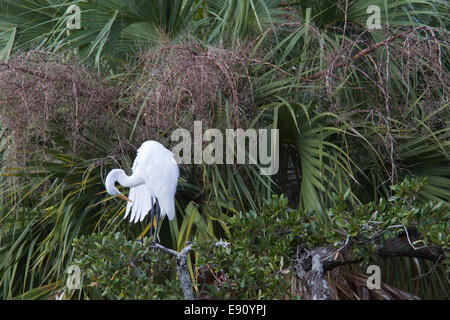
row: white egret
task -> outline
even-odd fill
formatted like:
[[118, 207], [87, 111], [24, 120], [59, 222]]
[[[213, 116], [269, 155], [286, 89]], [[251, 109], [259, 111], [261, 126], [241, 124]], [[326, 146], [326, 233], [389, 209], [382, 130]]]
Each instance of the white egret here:
[[[105, 185], [107, 193], [113, 196], [117, 196], [124, 200], [128, 201], [124, 219], [126, 218], [131, 210], [130, 221], [135, 223], [144, 219], [150, 211], [151, 216], [150, 236], [151, 238], [154, 219], [156, 215], [155, 236], [154, 240], [156, 241], [159, 219], [163, 219], [167, 215], [170, 221], [174, 218], [175, 212], [174, 198], [176, 191], [179, 175], [179, 169], [172, 152], [164, 147], [161, 143], [154, 141], [145, 141], [137, 151], [137, 155], [132, 167], [132, 176], [126, 175], [123, 169], [114, 169], [106, 176]], [[124, 187], [130, 187], [129, 198], [122, 194], [115, 186], [116, 181]]]

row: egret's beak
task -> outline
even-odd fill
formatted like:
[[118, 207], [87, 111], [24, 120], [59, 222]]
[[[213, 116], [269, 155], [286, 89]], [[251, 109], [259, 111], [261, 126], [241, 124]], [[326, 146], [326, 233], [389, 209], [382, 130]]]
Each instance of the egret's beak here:
[[118, 197], [122, 199], [131, 203], [132, 203], [132, 200], [125, 196], [125, 195], [121, 193], [117, 195], [119, 196]]

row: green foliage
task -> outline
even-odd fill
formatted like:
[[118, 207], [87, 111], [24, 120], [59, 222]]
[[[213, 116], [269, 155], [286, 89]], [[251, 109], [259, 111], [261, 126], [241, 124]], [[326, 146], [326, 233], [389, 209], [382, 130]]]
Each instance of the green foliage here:
[[207, 11], [209, 23], [214, 26], [208, 33], [208, 42], [218, 41], [216, 40], [225, 41], [236, 42], [244, 39], [250, 35], [261, 33], [276, 22], [283, 21], [277, 17], [282, 14], [288, 14], [287, 10], [282, 10], [282, 1], [278, 0], [268, 0], [264, 1], [258, 0], [231, 0], [227, 1], [213, 0], [204, 0]]
[[327, 215], [323, 216], [317, 212], [289, 208], [287, 200], [284, 196], [273, 196], [271, 201], [267, 201], [261, 212], [251, 211], [234, 215], [227, 222], [230, 233], [229, 241], [230, 245], [226, 248], [215, 246], [213, 241], [199, 242], [195, 245], [198, 252], [197, 267], [204, 267], [217, 276], [224, 275], [221, 282], [201, 284], [200, 294], [224, 298], [253, 299], [276, 299], [289, 294], [290, 285], [288, 277], [292, 275], [298, 245], [306, 248], [325, 247], [339, 248], [351, 244], [354, 258], [361, 259], [362, 264], [367, 265], [369, 261], [374, 261], [375, 241], [369, 242], [382, 234], [382, 242], [403, 235], [407, 228], [417, 228], [424, 236], [423, 241], [416, 241], [414, 245], [441, 245], [447, 255], [450, 243], [450, 221], [449, 208], [442, 202], [427, 201], [423, 203], [416, 199], [418, 192], [423, 188], [425, 181], [408, 178], [400, 184], [392, 187], [396, 194], [388, 200], [383, 199], [379, 201], [357, 206], [353, 209], [347, 208], [348, 193], [336, 196], [336, 206], [327, 210]]
[[174, 258], [158, 250], [149, 249], [150, 239], [145, 237], [140, 241], [128, 241], [122, 233], [99, 233], [87, 237], [83, 236], [73, 242], [75, 252], [74, 263], [81, 268], [83, 287], [96, 288], [101, 291], [101, 295], [110, 299], [182, 299], [183, 295], [180, 287], [173, 275], [174, 263]]
[[395, 194], [388, 199], [381, 198], [377, 201], [359, 205], [353, 208], [348, 206], [348, 192], [342, 195], [335, 195], [336, 205], [326, 211], [326, 219], [318, 219], [318, 214], [305, 213], [304, 219], [301, 223], [304, 229], [300, 241], [307, 247], [324, 246], [328, 244], [338, 248], [352, 242], [354, 252], [360, 252], [356, 257], [364, 259], [367, 263], [371, 258], [371, 252], [374, 248], [374, 243], [368, 244], [369, 241], [381, 235], [384, 241], [404, 234], [408, 228], [415, 228], [423, 235], [423, 239], [417, 243], [425, 244], [442, 245], [444, 252], [448, 250], [450, 242], [450, 222], [449, 207], [441, 201], [423, 201], [417, 200], [417, 196], [426, 184], [426, 180], [408, 177], [401, 183], [391, 187]]
[[236, 214], [227, 221], [230, 236], [227, 240], [230, 244], [228, 248], [216, 247], [214, 241], [197, 242], [195, 248], [198, 252], [196, 263], [198, 267], [205, 266], [216, 275], [225, 275], [225, 280], [219, 285], [204, 284], [199, 287], [200, 293], [226, 299], [278, 299], [289, 293], [293, 251], [296, 243], [296, 233], [302, 227], [299, 223], [299, 211], [287, 212], [287, 198], [283, 197], [274, 197], [273, 202], [266, 204], [261, 214], [252, 210], [245, 213]]
[[[68, 48], [73, 49], [85, 58], [90, 58], [99, 67], [101, 57], [125, 58], [131, 53], [155, 43], [158, 39], [166, 37], [173, 38], [186, 33], [198, 11], [199, 4], [194, 0], [187, 0], [161, 1], [157, 0], [143, 1], [130, 0], [126, 1], [81, 0], [69, 1], [62, 0], [58, 1], [51, 0], [37, 1], [18, 1], [1, 0], [0, 5], [1, 10], [0, 19], [0, 43], [6, 42], [5, 48], [10, 47], [9, 42], [13, 42], [16, 48], [28, 48], [37, 46], [59, 50]], [[70, 15], [66, 11], [72, 5], [77, 5], [81, 10], [81, 30], [68, 30], [67, 25]], [[10, 50], [6, 49], [3, 54], [7, 57]]]
[[20, 170], [8, 170], [8, 176], [27, 181], [9, 187], [9, 193], [3, 193], [1, 211], [0, 231], [2, 246], [0, 256], [2, 263], [0, 267], [0, 284], [4, 298], [11, 298], [45, 283], [50, 279], [56, 282], [63, 276], [72, 258], [72, 242], [75, 237], [87, 233], [91, 233], [101, 222], [101, 212], [95, 209], [96, 205], [104, 198], [92, 196], [104, 190], [100, 180], [93, 178], [100, 173], [92, 161], [78, 161], [67, 156], [59, 154], [54, 156], [53, 162], [44, 164], [40, 170], [24, 172]]

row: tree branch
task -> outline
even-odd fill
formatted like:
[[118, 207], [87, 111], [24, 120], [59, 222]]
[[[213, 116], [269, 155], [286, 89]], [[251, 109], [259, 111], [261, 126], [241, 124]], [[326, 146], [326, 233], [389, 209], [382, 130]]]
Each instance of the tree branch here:
[[355, 244], [362, 245], [367, 245], [371, 243], [375, 243], [376, 247], [375, 255], [383, 258], [398, 257], [402, 256], [419, 258], [431, 261], [437, 264], [441, 263], [446, 257], [441, 245], [413, 246], [414, 241], [423, 239], [422, 235], [414, 228], [405, 228], [405, 234], [399, 237], [382, 241], [382, 233], [367, 241], [358, 243], [357, 241], [347, 241], [339, 249], [327, 247], [320, 247], [309, 250], [301, 246], [298, 247], [295, 268], [297, 276], [301, 281], [303, 287], [302, 291], [311, 299], [316, 300], [327, 300], [331, 299], [331, 292], [328, 286], [326, 272], [340, 266], [362, 262], [354, 253], [354, 248]]
[[[417, 27], [406, 31], [402, 33], [396, 34], [391, 35], [386, 39], [373, 45], [372, 46], [362, 50], [355, 55], [349, 58], [347, 61], [351, 63], [372, 51], [373, 51], [380, 47], [388, 44], [392, 41], [398, 38], [403, 37], [419, 29], [421, 27]], [[330, 71], [329, 69], [325, 69], [307, 78], [303, 78], [302, 81], [314, 81], [320, 78]], [[348, 62], [341, 61], [332, 67], [339, 68], [344, 66]]]
[[[165, 247], [160, 244], [156, 243], [151, 243], [150, 248], [158, 249], [163, 251], [176, 257], [177, 272], [180, 280], [180, 284], [183, 291], [184, 296], [186, 300], [195, 300], [195, 296], [192, 289], [192, 285], [188, 266], [187, 259], [189, 252], [193, 250], [193, 243], [190, 243], [186, 246], [179, 252]], [[223, 247], [229, 250], [229, 243], [221, 240], [214, 245], [217, 247]]]
[[[414, 241], [423, 239], [422, 235], [414, 228], [405, 228], [405, 234], [400, 237], [387, 240], [383, 242], [381, 236], [383, 235], [379, 235], [371, 240], [361, 244], [366, 245], [373, 241], [376, 245], [376, 255], [383, 258], [402, 257], [413, 257], [428, 260], [438, 264], [442, 262], [445, 258], [445, 253], [440, 245], [415, 246], [412, 244]], [[355, 258], [353, 251], [353, 245], [348, 245], [340, 250], [340, 259], [336, 259], [332, 249], [326, 249], [330, 251], [330, 255], [323, 262], [324, 271], [328, 271], [338, 266], [356, 263], [360, 262], [360, 259]]]

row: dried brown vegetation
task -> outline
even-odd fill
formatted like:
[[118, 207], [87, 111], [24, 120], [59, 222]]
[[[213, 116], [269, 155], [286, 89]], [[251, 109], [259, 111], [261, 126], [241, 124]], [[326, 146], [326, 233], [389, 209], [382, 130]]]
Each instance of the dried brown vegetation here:
[[[179, 44], [163, 44], [157, 49], [145, 51], [141, 53], [138, 64], [131, 73], [134, 80], [129, 87], [125, 95], [130, 100], [130, 107], [124, 110], [123, 117], [132, 121], [138, 121], [136, 136], [138, 140], [168, 138], [164, 135], [176, 128], [184, 128], [190, 131], [193, 130], [193, 121], [202, 120], [204, 126], [212, 126], [219, 127], [225, 125], [229, 127], [245, 127], [246, 118], [255, 112], [252, 94], [252, 83], [248, 73], [249, 61], [245, 47], [229, 50], [214, 48], [206, 48], [194, 41], [186, 41]], [[228, 104], [228, 110], [223, 106]]]
[[64, 133], [62, 139], [67, 141], [75, 150], [84, 145], [86, 136], [97, 133], [86, 129], [106, 130], [108, 109], [114, 104], [120, 92], [117, 87], [109, 86], [95, 73], [60, 55], [42, 51], [33, 50], [26, 53], [14, 55], [8, 63], [0, 63], [0, 86], [2, 90], [0, 94], [0, 124], [8, 128], [12, 142], [12, 157], [21, 164], [39, 153], [38, 159], [45, 159], [45, 151], [53, 147], [53, 140], [48, 138], [49, 131], [56, 127], [59, 134]]
[[[404, 129], [404, 125], [410, 127], [413, 117], [409, 117], [411, 111], [416, 115], [434, 115], [429, 119], [431, 124], [439, 125], [441, 118], [439, 113], [435, 113], [443, 104], [448, 103], [449, 84], [450, 80], [443, 63], [445, 53], [440, 50], [444, 47], [448, 47], [450, 43], [444, 32], [426, 27], [412, 28], [386, 31], [389, 35], [385, 40], [377, 42], [366, 36], [367, 31], [343, 42], [341, 47], [325, 57], [328, 67], [309, 80], [323, 80], [326, 90], [326, 98], [330, 104], [332, 111], [342, 114], [353, 101], [346, 100], [336, 94], [344, 82], [354, 90], [355, 96], [370, 98], [370, 106], [346, 111], [349, 116], [360, 113], [365, 117], [379, 118], [380, 121], [399, 120], [390, 124], [398, 129]], [[419, 101], [412, 109], [410, 106]], [[412, 93], [411, 87], [416, 88]]]
[[175, 44], [161, 44], [158, 48], [141, 52], [137, 65], [130, 67], [128, 72], [113, 81], [68, 58], [69, 54], [58, 54], [37, 50], [14, 55], [7, 63], [0, 63], [0, 124], [10, 132], [11, 145], [9, 149], [11, 166], [22, 166], [29, 160], [41, 161], [47, 159], [47, 151], [63, 152], [69, 146], [73, 153], [94, 155], [97, 150], [95, 143], [97, 136], [107, 135], [118, 141], [115, 149], [110, 156], [115, 157], [128, 152], [134, 152], [136, 147], [146, 140], [159, 140], [170, 145], [170, 132], [177, 128], [193, 129], [193, 121], [201, 120], [204, 127], [245, 127], [257, 110], [253, 101], [252, 81], [247, 70], [252, 63], [248, 57], [248, 49], [244, 46], [232, 49], [205, 48], [193, 40]]

